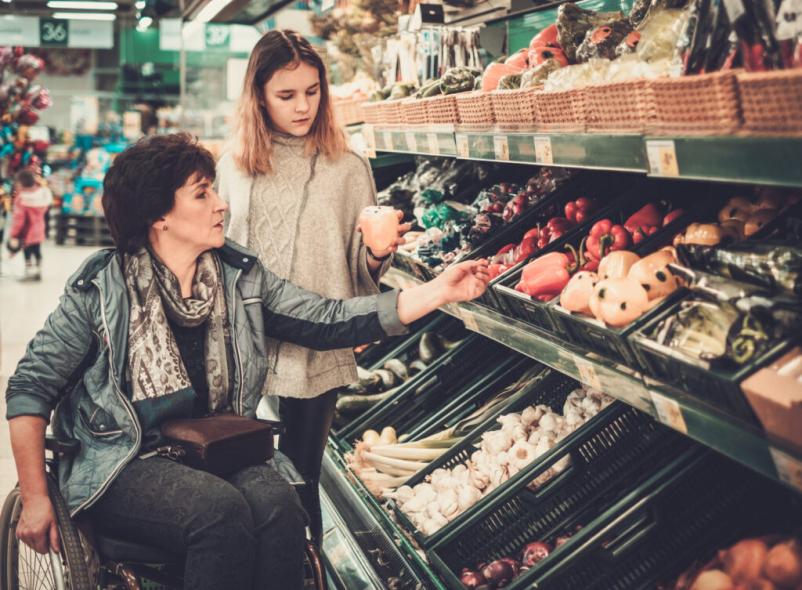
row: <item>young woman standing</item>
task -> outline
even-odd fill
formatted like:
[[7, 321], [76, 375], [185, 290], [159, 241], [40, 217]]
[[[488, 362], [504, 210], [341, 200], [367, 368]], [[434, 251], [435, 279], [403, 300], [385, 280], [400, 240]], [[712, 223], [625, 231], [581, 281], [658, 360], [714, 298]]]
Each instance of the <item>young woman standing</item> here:
[[[218, 193], [230, 203], [228, 237], [254, 250], [273, 272], [309, 290], [334, 299], [378, 293], [378, 280], [389, 264], [389, 258], [403, 237], [385, 251], [372, 252], [363, 244], [356, 223], [362, 209], [376, 203], [375, 187], [368, 161], [348, 148], [344, 133], [333, 118], [325, 66], [308, 41], [293, 31], [270, 31], [261, 38], [252, 51], [246, 73], [243, 94], [238, 108], [235, 145], [218, 163]], [[351, 349], [322, 352], [270, 340], [266, 352], [270, 374], [263, 392], [264, 400], [279, 400], [279, 415], [287, 428], [278, 445], [308, 482], [300, 496], [310, 517], [313, 536], [319, 542], [322, 528], [318, 487], [322, 458], [335, 409], [336, 389], [357, 380], [355, 360]], [[399, 235], [409, 228], [400, 226]]]

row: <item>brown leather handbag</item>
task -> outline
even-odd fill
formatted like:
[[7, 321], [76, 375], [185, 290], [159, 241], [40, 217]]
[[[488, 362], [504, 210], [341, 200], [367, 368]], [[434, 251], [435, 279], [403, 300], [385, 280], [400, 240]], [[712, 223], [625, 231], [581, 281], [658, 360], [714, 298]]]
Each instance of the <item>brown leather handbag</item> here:
[[161, 427], [161, 433], [170, 444], [178, 446], [183, 450], [182, 462], [194, 468], [220, 476], [225, 476], [251, 465], [262, 464], [273, 457], [274, 425], [269, 422], [233, 415], [222, 415], [202, 418], [172, 420], [164, 423]]

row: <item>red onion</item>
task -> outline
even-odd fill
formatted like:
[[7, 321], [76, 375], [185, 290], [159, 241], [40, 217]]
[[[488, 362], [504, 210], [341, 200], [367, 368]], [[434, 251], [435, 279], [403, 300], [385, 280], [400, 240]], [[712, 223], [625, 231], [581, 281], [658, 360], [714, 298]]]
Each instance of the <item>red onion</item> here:
[[484, 577], [490, 584], [492, 588], [502, 588], [509, 584], [514, 577], [515, 573], [511, 565], [503, 559], [499, 559], [488, 564], [481, 572]]
[[485, 578], [480, 572], [471, 570], [467, 568], [462, 569], [460, 580], [464, 587], [470, 590], [486, 590], [488, 587]]
[[539, 541], [528, 543], [524, 548], [521, 561], [523, 566], [531, 567], [546, 558], [550, 554], [551, 550], [547, 544]]
[[521, 563], [515, 559], [511, 557], [503, 557], [499, 560], [506, 562], [512, 567], [513, 571], [513, 577], [517, 577], [521, 570]]

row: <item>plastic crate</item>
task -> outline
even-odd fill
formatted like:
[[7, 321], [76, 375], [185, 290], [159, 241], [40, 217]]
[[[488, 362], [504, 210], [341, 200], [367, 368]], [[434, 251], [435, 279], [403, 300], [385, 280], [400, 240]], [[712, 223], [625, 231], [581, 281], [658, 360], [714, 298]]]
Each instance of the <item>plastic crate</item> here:
[[683, 302], [678, 302], [666, 309], [647, 324], [632, 334], [629, 339], [641, 370], [645, 374], [667, 383], [712, 406], [742, 420], [758, 426], [760, 425], [739, 384], [754, 371], [770, 362], [789, 348], [798, 337], [782, 340], [762, 355], [737, 370], [729, 371], [716, 367], [712, 367], [705, 361], [687, 356], [671, 348], [651, 340], [648, 336], [664, 319], [678, 312]]
[[[571, 442], [516, 480], [515, 485], [507, 486], [502, 495], [493, 497], [491, 502], [481, 501], [481, 507], [426, 551], [430, 562], [452, 588], [459, 588], [458, 576], [463, 567], [473, 568], [479, 563], [519, 554], [527, 543], [538, 540], [549, 541], [580, 526], [584, 529], [544, 560], [514, 581], [508, 588], [525, 588], [540, 569], [581, 547], [580, 534], [592, 529], [594, 520], [648, 480], [657, 469], [685, 460], [698, 448], [695, 443], [653, 421], [650, 417], [620, 402], [616, 402], [579, 430]], [[571, 467], [534, 492], [527, 485], [560, 460], [571, 456]]]
[[[381, 368], [389, 360], [396, 358], [404, 358], [406, 363], [418, 359], [418, 349], [423, 335], [431, 332], [452, 341], [458, 341], [467, 338], [469, 334], [461, 321], [445, 314], [438, 313], [436, 318], [427, 324], [421, 325], [419, 329], [388, 349], [384, 349], [383, 355], [370, 364], [361, 364], [371, 370]], [[355, 415], [332, 432], [334, 437], [341, 445], [347, 443], [342, 434], [349, 432], [352, 425], [360, 420], [367, 410]], [[415, 375], [399, 387], [399, 391], [413, 383], [417, 383], [424, 379], [421, 375], [437, 364], [439, 359], [447, 355], [449, 351], [445, 351], [439, 358], [430, 363], [426, 370]]]
[[434, 410], [439, 408], [462, 389], [483, 376], [487, 378], [493, 367], [510, 358], [510, 350], [477, 334], [471, 334], [458, 346], [448, 351], [426, 369], [402, 385], [395, 394], [374, 406], [350, 424], [340, 434], [341, 443], [347, 444], [359, 438], [365, 430], [393, 426], [399, 435], [407, 433]]
[[[505, 406], [500, 408], [461, 442], [457, 444], [410, 479], [405, 485], [414, 486], [422, 482], [437, 469], [450, 469], [469, 460], [473, 452], [477, 449], [483, 433], [501, 428], [496, 419], [502, 414], [517, 413], [532, 405], [544, 404], [561, 413], [565, 402], [569, 394], [580, 386], [578, 382], [550, 369], [545, 369], [537, 381], [514, 396]], [[389, 504], [399, 521], [413, 536], [421, 547], [428, 547], [446, 534], [451, 524], [432, 535], [428, 536], [420, 532], [393, 500]]]
[[522, 576], [507, 588], [516, 589], [523, 586], [561, 590], [634, 590], [672, 583], [677, 576], [697, 560], [712, 557], [716, 551], [746, 537], [791, 529], [800, 523], [789, 516], [800, 513], [799, 500], [772, 482], [756, 476], [744, 467], [712, 452], [707, 451], [682, 465], [675, 464], [657, 474], [644, 486], [620, 501], [591, 527], [580, 532], [571, 547], [554, 555], [555, 559], [535, 569], [533, 574]]
[[449, 321], [450, 317], [446, 314], [436, 311], [414, 322], [409, 327], [409, 333], [402, 335], [387, 338], [381, 341], [373, 343], [361, 352], [355, 354], [355, 360], [359, 366], [371, 370], [379, 369], [388, 361], [392, 359], [406, 356], [411, 344], [419, 342], [421, 335], [425, 332], [436, 331]]
[[[636, 362], [624, 334], [576, 316], [559, 315], [554, 308], [559, 297], [555, 297], [549, 302], [538, 301], [514, 289], [522, 274], [524, 263], [505, 274], [505, 278], [492, 286], [499, 299], [503, 299], [508, 311], [515, 317], [546, 331], [554, 333], [578, 345], [588, 347], [597, 352], [603, 352], [618, 362]], [[641, 255], [652, 252], [671, 242], [675, 234], [688, 225], [694, 217], [708, 214], [718, 203], [720, 189], [714, 190], [711, 196], [710, 189], [689, 183], [675, 183], [651, 180], [631, 185], [626, 192], [609, 206], [593, 216], [579, 234], [573, 234], [568, 242], [574, 249], [579, 248], [583, 237], [587, 235], [590, 226], [600, 219], [608, 218], [623, 224], [626, 219], [648, 202], [658, 200], [670, 200], [675, 206], [684, 208], [687, 212], [668, 225], [630, 249]], [[532, 258], [563, 249], [566, 243], [555, 242]]]

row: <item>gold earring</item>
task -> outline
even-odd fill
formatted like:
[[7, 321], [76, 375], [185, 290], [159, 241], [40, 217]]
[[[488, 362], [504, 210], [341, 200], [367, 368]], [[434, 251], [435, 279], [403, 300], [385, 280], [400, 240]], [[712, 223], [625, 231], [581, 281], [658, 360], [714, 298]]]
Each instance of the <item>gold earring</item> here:
[[166, 231], [168, 230], [168, 226], [165, 224], [162, 229], [164, 230], [162, 231]]

